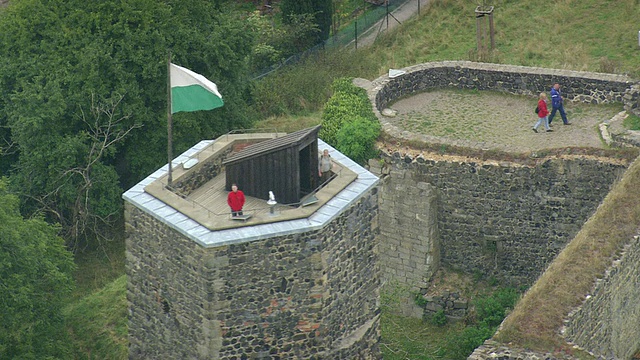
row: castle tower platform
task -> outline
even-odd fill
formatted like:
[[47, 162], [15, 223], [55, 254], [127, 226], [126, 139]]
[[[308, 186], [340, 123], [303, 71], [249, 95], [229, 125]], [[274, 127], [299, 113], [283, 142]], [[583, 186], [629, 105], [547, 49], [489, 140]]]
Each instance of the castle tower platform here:
[[167, 186], [167, 164], [124, 193], [127, 240], [126, 245], [129, 315], [129, 359], [380, 359], [379, 340], [379, 296], [380, 278], [377, 264], [378, 204], [378, 178], [322, 141], [311, 142], [314, 154], [327, 148], [332, 156], [334, 177], [327, 184], [300, 193], [300, 200], [293, 203], [270, 205], [263, 199], [248, 196], [243, 211], [250, 218], [242, 220], [232, 218], [226, 203], [225, 160], [249, 145], [285, 136], [281, 134], [238, 134], [200, 142], [171, 162], [174, 169], [172, 187]]

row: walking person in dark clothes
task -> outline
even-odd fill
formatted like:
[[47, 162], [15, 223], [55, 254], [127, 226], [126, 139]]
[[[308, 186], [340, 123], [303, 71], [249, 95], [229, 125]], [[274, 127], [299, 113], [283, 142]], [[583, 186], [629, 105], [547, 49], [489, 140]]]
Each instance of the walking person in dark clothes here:
[[556, 112], [559, 111], [563, 121], [564, 125], [572, 125], [568, 121], [563, 105], [563, 101], [564, 99], [561, 94], [560, 89], [560, 85], [556, 82], [553, 86], [550, 92], [551, 94], [552, 106], [552, 110], [548, 120], [549, 125], [551, 124]]

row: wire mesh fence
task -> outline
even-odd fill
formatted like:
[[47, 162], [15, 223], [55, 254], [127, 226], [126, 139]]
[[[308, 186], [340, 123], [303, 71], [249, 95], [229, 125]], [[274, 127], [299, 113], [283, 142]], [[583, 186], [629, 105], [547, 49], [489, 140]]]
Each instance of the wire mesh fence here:
[[395, 21], [396, 25], [401, 22], [395, 14], [396, 11], [405, 6], [413, 6], [419, 12], [422, 5], [426, 4], [427, 0], [363, 0], [360, 6], [347, 15], [336, 13], [334, 17], [331, 36], [326, 40], [302, 52], [292, 55], [281, 61], [268, 67], [255, 72], [252, 78], [256, 80], [268, 75], [285, 66], [295, 64], [307, 57], [322, 51], [332, 49], [356, 49], [362, 45], [365, 37], [374, 39], [389, 28]]

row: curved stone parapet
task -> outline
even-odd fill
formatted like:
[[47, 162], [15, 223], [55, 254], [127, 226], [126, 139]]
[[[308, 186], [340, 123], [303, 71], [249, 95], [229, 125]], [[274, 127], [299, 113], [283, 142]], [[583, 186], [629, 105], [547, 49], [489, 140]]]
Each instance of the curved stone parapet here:
[[412, 132], [396, 127], [381, 114], [382, 110], [394, 101], [405, 96], [437, 88], [452, 88], [500, 91], [512, 94], [533, 96], [550, 88], [555, 81], [561, 83], [567, 95], [567, 100], [592, 104], [623, 103], [628, 111], [640, 112], [638, 104], [640, 100], [640, 87], [637, 80], [624, 75], [597, 73], [484, 63], [465, 61], [445, 61], [419, 64], [401, 69], [404, 74], [392, 77], [384, 75], [367, 84], [357, 83], [366, 89], [376, 115], [381, 123], [383, 131], [396, 138], [440, 143], [450, 141], [426, 135], [417, 135]]

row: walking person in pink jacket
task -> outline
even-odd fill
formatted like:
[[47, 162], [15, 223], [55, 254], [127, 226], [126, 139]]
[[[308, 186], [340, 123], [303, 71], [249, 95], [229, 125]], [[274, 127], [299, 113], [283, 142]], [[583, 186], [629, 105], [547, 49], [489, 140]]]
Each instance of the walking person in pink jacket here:
[[547, 106], [547, 96], [544, 92], [540, 93], [538, 103], [537, 109], [538, 119], [537, 123], [533, 126], [533, 131], [537, 133], [540, 125], [544, 123], [545, 128], [547, 132], [551, 132], [554, 130], [550, 129], [547, 116], [549, 113]]

